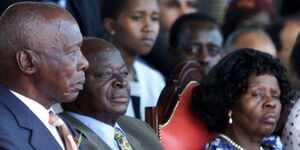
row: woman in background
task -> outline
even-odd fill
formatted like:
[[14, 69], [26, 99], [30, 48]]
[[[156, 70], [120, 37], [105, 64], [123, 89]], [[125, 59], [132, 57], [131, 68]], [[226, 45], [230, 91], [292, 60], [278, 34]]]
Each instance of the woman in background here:
[[250, 49], [241, 49], [229, 54], [216, 65], [206, 77], [203, 83], [194, 90], [192, 98], [192, 108], [199, 119], [203, 119], [207, 124], [208, 128], [213, 131], [219, 133], [218, 137], [206, 145], [206, 150], [262, 150], [266, 149], [271, 150], [282, 150], [283, 146], [281, 142], [280, 137], [271, 135], [275, 128], [280, 115], [281, 109], [294, 95], [290, 85], [284, 73], [285, 69], [277, 59], [266, 53]]
[[131, 92], [131, 100], [126, 114], [144, 120], [145, 118], [145, 107], [154, 106], [155, 107], [161, 91], [165, 85], [164, 79], [162, 75], [145, 64], [138, 59], [139, 55], [144, 55], [150, 52], [157, 37], [159, 30], [159, 9], [157, 0], [104, 0], [103, 3], [102, 13], [103, 25], [105, 29], [110, 35], [110, 40], [120, 51], [127, 67], [129, 70], [128, 78], [130, 82]]

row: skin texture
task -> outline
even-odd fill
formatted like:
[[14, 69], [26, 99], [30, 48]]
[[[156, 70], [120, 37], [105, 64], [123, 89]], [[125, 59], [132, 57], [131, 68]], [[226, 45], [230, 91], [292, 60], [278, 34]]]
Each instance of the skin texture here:
[[174, 58], [175, 57], [179, 57], [177, 62], [180, 62], [186, 60], [196, 60], [202, 64], [207, 72], [222, 58], [222, 45], [223, 39], [221, 34], [216, 25], [210, 23], [197, 21], [190, 21], [186, 23], [183, 26], [179, 35], [180, 39], [179, 38], [179, 43], [175, 51], [176, 51]]
[[156, 0], [131, 0], [126, 2], [127, 4], [117, 17], [116, 19], [108, 18], [104, 18], [104, 28], [110, 33], [115, 30], [115, 34], [111, 34], [111, 40], [114, 45], [119, 49], [124, 60], [126, 65], [130, 72], [134, 62], [136, 58], [140, 55], [144, 55], [150, 52], [153, 46], [158, 34], [159, 28], [159, 10], [158, 5]]
[[85, 75], [86, 77], [86, 82], [84, 86], [84, 90], [80, 92], [80, 94], [76, 100], [73, 104], [65, 104], [64, 108], [67, 110], [89, 116], [113, 126], [118, 118], [126, 112], [130, 97], [130, 90], [127, 79], [128, 71], [124, 62], [118, 50], [112, 45], [104, 40], [88, 38], [83, 41], [83, 45], [82, 49], [90, 64], [90, 66]]
[[226, 132], [232, 139], [247, 149], [251, 149], [255, 146], [259, 147], [261, 145], [257, 145], [261, 141], [264, 136], [272, 133], [275, 129], [277, 122], [279, 118], [281, 109], [280, 96], [280, 90], [277, 79], [273, 75], [265, 74], [257, 76], [255, 75], [250, 76], [248, 88], [246, 92], [241, 97], [237, 104], [236, 103], [232, 109], [233, 117], [233, 124], [229, 125], [229, 127]]
[[239, 37], [232, 47], [234, 49], [246, 48], [250, 48], [262, 51], [270, 54], [274, 56], [277, 56], [277, 52], [275, 46], [272, 41], [268, 38], [259, 33], [255, 32], [248, 32], [246, 33], [245, 33]]
[[177, 18], [184, 14], [193, 13], [197, 11], [197, 0], [159, 0], [159, 5], [161, 13], [160, 14], [160, 25], [162, 33], [169, 33], [170, 28]]
[[[57, 6], [38, 3], [21, 3], [13, 6], [2, 16], [1, 21], [3, 26], [0, 27], [0, 33], [2, 30], [2, 35], [0, 35], [0, 39], [6, 35], [14, 35], [15, 39], [11, 36], [6, 38], [0, 48], [6, 47], [5, 51], [0, 57], [6, 57], [7, 62], [0, 61], [0, 66], [6, 68], [10, 68], [10, 71], [4, 73], [1, 77], [2, 83], [6, 84], [10, 89], [19, 93], [36, 101], [48, 109], [55, 103], [73, 101], [77, 96], [80, 90], [82, 90], [85, 79], [84, 72], [88, 67], [88, 62], [82, 54], [80, 49], [82, 38], [78, 25], [72, 16], [71, 16], [63, 9]], [[6, 45], [12, 42], [16, 44], [12, 46]], [[12, 27], [8, 30], [4, 30], [6, 26]], [[7, 19], [11, 19], [9, 23]]]

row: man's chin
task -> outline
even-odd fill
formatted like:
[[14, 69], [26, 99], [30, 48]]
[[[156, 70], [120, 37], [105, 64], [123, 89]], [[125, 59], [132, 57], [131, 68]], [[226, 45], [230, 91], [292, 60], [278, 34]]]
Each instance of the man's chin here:
[[79, 94], [78, 92], [74, 92], [72, 93], [66, 93], [64, 94], [64, 98], [59, 101], [61, 102], [65, 102], [63, 103], [71, 102], [75, 101], [75, 100]]

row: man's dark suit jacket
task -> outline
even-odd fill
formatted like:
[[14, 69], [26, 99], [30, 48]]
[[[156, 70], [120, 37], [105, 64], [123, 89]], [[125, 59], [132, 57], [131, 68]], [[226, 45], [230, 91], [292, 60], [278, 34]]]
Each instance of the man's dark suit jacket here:
[[31, 110], [27, 106], [8, 90], [9, 89], [0, 83], [0, 150], [63, 150], [47, 128]]
[[[117, 122], [118, 124], [122, 129], [125, 133], [127, 139], [134, 150], [162, 150], [164, 149], [158, 140], [157, 136], [153, 131], [151, 127], [144, 122], [140, 120], [130, 117], [125, 116], [121, 116]], [[73, 117], [69, 114], [65, 112], [64, 112], [60, 115], [72, 125], [74, 129], [83, 135], [82, 146], [84, 149], [89, 150], [111, 150], [111, 148], [94, 132], [88, 127], [80, 121]]]

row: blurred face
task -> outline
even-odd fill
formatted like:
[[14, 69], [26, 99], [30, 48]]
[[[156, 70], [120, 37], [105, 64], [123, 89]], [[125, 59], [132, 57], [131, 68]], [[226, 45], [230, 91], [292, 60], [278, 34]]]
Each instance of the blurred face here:
[[254, 75], [250, 76], [248, 86], [247, 92], [242, 95], [239, 101], [233, 108], [233, 121], [232, 128], [236, 128], [238, 130], [245, 132], [249, 135], [254, 135], [265, 136], [271, 134], [275, 128], [280, 115], [281, 107], [280, 96], [281, 92], [277, 80], [273, 75], [266, 74], [264, 75], [260, 75], [258, 76]]
[[300, 31], [300, 22], [294, 21], [290, 21], [286, 22], [282, 31], [280, 34], [280, 38], [282, 43], [282, 48], [280, 52], [279, 50], [278, 56], [282, 64], [287, 68], [289, 68], [289, 58], [297, 36]]
[[264, 11], [262, 11], [258, 13], [241, 23], [241, 26], [248, 26], [253, 25], [264, 28], [271, 24], [271, 17], [268, 12]]
[[181, 61], [188, 60], [196, 60], [202, 64], [207, 72], [222, 58], [221, 52], [222, 54], [222, 43], [223, 39], [221, 34], [220, 32], [215, 25], [208, 23], [204, 22], [200, 22], [192, 21], [183, 26], [182, 29], [181, 33], [179, 35], [179, 42], [176, 52], [179, 52], [178, 56], [179, 56]]
[[197, 11], [198, 0], [159, 0], [160, 14], [160, 21], [161, 31], [168, 33], [172, 25], [178, 17], [179, 17], [184, 14], [193, 13]]
[[126, 50], [129, 53], [133, 55], [143, 55], [149, 53], [157, 37], [159, 29], [159, 12], [158, 5], [156, 0], [127, 0], [127, 3], [123, 11], [121, 11], [119, 15], [115, 21], [115, 28], [116, 34], [113, 38], [115, 44]]
[[90, 112], [92, 114], [101, 114], [102, 116], [111, 115], [115, 115], [119, 116], [125, 114], [128, 104], [130, 96], [130, 91], [127, 79], [128, 71], [118, 50], [114, 49], [115, 50], [108, 50], [97, 52], [94, 57], [91, 57], [90, 62], [90, 67], [86, 73], [86, 79], [85, 90], [91, 94], [91, 98], [84, 101], [82, 105], [85, 105], [86, 112]]
[[233, 47], [233, 49], [246, 48], [250, 48], [258, 50], [264, 52], [268, 53], [274, 56], [277, 56], [277, 52], [275, 47], [272, 41], [264, 36], [257, 32], [247, 32], [240, 36], [234, 44]]
[[[48, 99], [54, 100], [54, 103], [61, 102], [69, 102], [74, 100], [78, 96], [79, 91], [83, 89], [83, 85], [85, 81], [84, 71], [88, 68], [88, 63], [84, 56], [82, 55], [80, 47], [82, 42], [82, 37], [79, 28], [76, 22], [59, 19], [52, 21], [52, 25], [46, 24], [42, 27], [44, 32], [40, 33], [41, 37], [48, 40], [42, 40], [45, 44], [44, 49], [36, 50], [38, 56], [36, 58], [37, 64], [37, 71], [34, 77], [33, 77], [37, 85], [41, 90], [41, 94]], [[41, 39], [37, 39], [37, 40], [41, 41]]]

